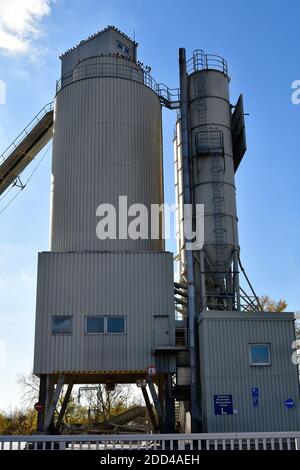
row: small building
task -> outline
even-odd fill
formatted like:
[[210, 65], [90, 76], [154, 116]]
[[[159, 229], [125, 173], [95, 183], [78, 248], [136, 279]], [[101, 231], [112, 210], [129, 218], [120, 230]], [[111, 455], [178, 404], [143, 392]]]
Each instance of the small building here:
[[294, 317], [292, 313], [208, 311], [201, 314], [199, 327], [201, 389], [203, 413], [203, 426], [205, 432], [248, 432], [299, 431], [300, 407], [299, 400], [300, 388], [297, 364], [293, 361]]

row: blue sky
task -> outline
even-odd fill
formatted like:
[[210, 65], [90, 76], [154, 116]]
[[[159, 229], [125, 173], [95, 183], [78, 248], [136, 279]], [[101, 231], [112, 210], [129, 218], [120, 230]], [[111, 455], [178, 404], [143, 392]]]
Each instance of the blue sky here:
[[[283, 296], [288, 304], [288, 310], [300, 310], [299, 288], [300, 268], [299, 242], [300, 224], [300, 186], [299, 129], [300, 107], [291, 103], [292, 82], [300, 78], [299, 20], [300, 4], [296, 1], [220, 1], [146, 1], [58, 0], [0, 0], [0, 79], [6, 83], [6, 105], [0, 105], [0, 154], [43, 106], [53, 100], [56, 80], [61, 72], [58, 55], [108, 24], [115, 25], [129, 35], [134, 33], [139, 45], [138, 58], [152, 67], [152, 75], [172, 88], [178, 86], [178, 47], [186, 47], [188, 58], [197, 47], [223, 56], [228, 60], [231, 79], [231, 100], [234, 104], [240, 92], [244, 94], [247, 130], [248, 150], [236, 176], [240, 244], [243, 262], [258, 294], [267, 294], [277, 299]], [[0, 409], [17, 406], [22, 397], [16, 381], [17, 375], [28, 372], [32, 369], [33, 351], [37, 252], [48, 249], [50, 175], [50, 151], [27, 187], [0, 216], [0, 370], [1, 376]], [[165, 202], [174, 201], [172, 139], [175, 113], [165, 110], [164, 115]], [[0, 203], [0, 211], [13, 195], [12, 191]], [[14, 7], [7, 10], [9, 4]]]

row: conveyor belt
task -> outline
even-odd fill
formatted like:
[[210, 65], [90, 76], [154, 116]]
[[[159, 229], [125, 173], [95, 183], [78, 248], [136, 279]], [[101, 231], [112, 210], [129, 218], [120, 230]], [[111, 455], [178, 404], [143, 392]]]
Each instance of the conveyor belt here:
[[23, 170], [27, 167], [40, 151], [49, 141], [52, 137], [53, 131], [53, 103], [50, 103], [45, 106], [42, 109], [15, 140], [0, 157], [0, 195], [16, 180]]

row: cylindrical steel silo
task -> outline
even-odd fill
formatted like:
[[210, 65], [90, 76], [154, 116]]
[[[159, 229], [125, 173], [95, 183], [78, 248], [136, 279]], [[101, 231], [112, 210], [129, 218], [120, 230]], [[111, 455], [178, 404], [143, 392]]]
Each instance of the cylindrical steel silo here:
[[163, 204], [161, 105], [156, 92], [144, 83], [144, 70], [134, 62], [118, 55], [99, 55], [79, 61], [70, 74], [62, 77], [55, 102], [55, 115], [52, 172], [53, 176], [52, 199], [51, 251], [90, 251], [94, 250], [109, 251], [160, 251], [164, 249], [163, 239], [152, 239], [148, 236], [150, 232], [150, 220], [148, 230], [143, 238], [134, 240], [122, 238], [100, 240], [96, 235], [97, 216], [96, 211], [100, 204], [111, 204], [116, 208], [118, 221], [119, 196], [126, 195], [128, 206], [137, 203], [145, 205], [150, 212], [150, 204]]
[[226, 272], [232, 261], [233, 252], [238, 248], [237, 218], [231, 128], [231, 114], [229, 98], [228, 76], [219, 70], [203, 69], [192, 73], [189, 77], [190, 121], [191, 150], [192, 154], [192, 182], [194, 202], [205, 205], [205, 250], [213, 265], [222, 273]]
[[[237, 281], [237, 275], [233, 266], [234, 258], [239, 249], [237, 222], [235, 183], [234, 175], [235, 171], [232, 138], [232, 119], [231, 106], [229, 100], [229, 79], [225, 60], [217, 56], [206, 55], [202, 51], [198, 50], [193, 53], [193, 58], [187, 62], [188, 111], [188, 123], [191, 187], [193, 205], [204, 204], [204, 243], [202, 253], [195, 253], [195, 274], [197, 293], [200, 297], [201, 285], [201, 275], [205, 277], [207, 302], [199, 298], [198, 309], [207, 304], [211, 309], [236, 308], [234, 299]], [[177, 214], [178, 226], [177, 230], [179, 270], [182, 279], [185, 280], [185, 242], [183, 228], [183, 203], [182, 170], [183, 172], [182, 155], [181, 117], [179, 117], [176, 128], [174, 143], [176, 182]]]

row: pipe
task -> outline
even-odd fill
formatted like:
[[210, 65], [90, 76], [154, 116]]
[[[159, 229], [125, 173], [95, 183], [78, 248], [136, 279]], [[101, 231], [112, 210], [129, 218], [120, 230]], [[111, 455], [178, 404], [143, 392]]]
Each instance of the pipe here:
[[234, 256], [234, 262], [233, 266], [234, 274], [234, 288], [236, 293], [237, 305], [237, 311], [241, 311], [240, 292], [239, 276], [238, 267], [238, 251], [235, 251]]
[[[188, 300], [188, 317], [189, 339], [190, 367], [190, 383], [191, 421], [192, 432], [197, 432], [201, 431], [202, 425], [202, 420], [200, 408], [200, 389], [198, 381], [197, 360], [197, 354], [195, 327], [196, 323], [195, 300], [194, 260], [193, 257], [193, 251], [185, 249], [186, 261], [187, 286]], [[189, 117], [188, 80], [186, 65], [186, 52], [184, 48], [179, 48], [179, 55], [180, 89], [180, 107], [181, 115], [180, 122], [181, 126], [182, 142], [183, 176], [183, 200], [184, 204], [192, 204], [192, 197], [190, 177], [190, 163], [189, 140], [189, 125], [188, 121]], [[185, 247], [188, 241], [185, 233]]]
[[254, 303], [256, 299], [253, 299], [253, 301], [242, 287], [240, 287], [240, 291], [245, 295], [240, 297], [247, 302], [248, 306], [255, 309], [257, 308], [257, 305]]
[[207, 307], [206, 296], [206, 290], [205, 271], [205, 260], [204, 251], [202, 250], [200, 250], [200, 259], [201, 279], [201, 287], [202, 307], [202, 311], [205, 311]]
[[260, 309], [260, 311], [263, 311], [263, 309], [260, 303], [259, 299], [256, 294], [248, 277], [246, 273], [244, 268], [243, 267], [241, 262], [239, 252], [238, 254], [238, 261], [240, 268], [244, 275], [252, 292], [252, 293], [255, 298]]

